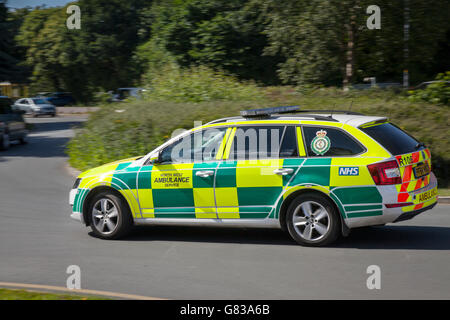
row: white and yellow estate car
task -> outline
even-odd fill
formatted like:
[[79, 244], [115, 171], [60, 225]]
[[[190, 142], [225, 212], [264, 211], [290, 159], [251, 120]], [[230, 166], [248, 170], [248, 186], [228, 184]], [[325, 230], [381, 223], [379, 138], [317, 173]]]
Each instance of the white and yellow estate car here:
[[366, 116], [351, 112], [301, 110], [295, 106], [242, 111], [240, 117], [220, 119], [182, 133], [144, 156], [110, 163], [84, 172], [77, 178], [70, 195], [70, 203], [73, 207], [72, 217], [91, 227], [96, 236], [106, 239], [115, 239], [124, 236], [134, 225], [149, 224], [195, 224], [215, 226], [276, 227], [287, 231], [295, 241], [302, 245], [319, 246], [330, 244], [342, 234], [347, 235], [351, 228], [383, 224], [405, 220], [433, 207], [437, 201], [437, 181], [431, 170], [430, 151], [421, 143], [391, 123], [384, 117]]

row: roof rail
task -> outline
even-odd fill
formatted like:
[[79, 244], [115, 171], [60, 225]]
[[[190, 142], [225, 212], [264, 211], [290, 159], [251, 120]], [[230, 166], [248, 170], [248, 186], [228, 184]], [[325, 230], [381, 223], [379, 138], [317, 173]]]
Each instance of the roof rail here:
[[338, 113], [350, 115], [364, 115], [364, 114], [357, 112], [345, 110], [323, 110], [317, 109], [319, 110], [300, 110], [295, 112], [295, 113], [306, 112], [324, 113], [329, 113], [333, 114], [334, 113]]

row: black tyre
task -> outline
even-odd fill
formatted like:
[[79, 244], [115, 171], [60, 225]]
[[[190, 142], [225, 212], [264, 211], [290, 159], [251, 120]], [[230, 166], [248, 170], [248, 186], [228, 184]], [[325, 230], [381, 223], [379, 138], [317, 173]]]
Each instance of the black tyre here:
[[4, 150], [5, 151], [9, 149], [10, 145], [10, 138], [9, 133], [5, 132], [2, 134], [0, 134], [0, 150]]
[[19, 139], [19, 143], [23, 145], [23, 144], [27, 144], [28, 142], [28, 140], [26, 135], [24, 135]]
[[133, 220], [128, 206], [124, 199], [111, 192], [106, 191], [98, 194], [90, 201], [89, 211], [90, 219], [90, 226], [95, 235], [103, 239], [118, 239], [129, 233], [133, 225]]
[[301, 195], [294, 199], [287, 210], [286, 225], [289, 233], [294, 240], [298, 243], [305, 246], [324, 246], [332, 243], [340, 236], [340, 226], [341, 222], [337, 212], [330, 200], [323, 196], [311, 193]]

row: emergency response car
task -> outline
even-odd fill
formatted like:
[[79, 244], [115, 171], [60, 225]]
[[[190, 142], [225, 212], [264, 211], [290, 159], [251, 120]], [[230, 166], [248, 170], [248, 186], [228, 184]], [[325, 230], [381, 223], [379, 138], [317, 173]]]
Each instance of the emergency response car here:
[[241, 111], [241, 116], [216, 120], [178, 135], [144, 156], [117, 161], [83, 172], [76, 180], [70, 195], [70, 204], [74, 207], [71, 217], [91, 227], [96, 236], [105, 239], [115, 239], [123, 236], [136, 224], [191, 224], [215, 226], [277, 227], [287, 231], [295, 241], [302, 245], [319, 246], [330, 244], [341, 235], [347, 235], [352, 228], [390, 223], [405, 220], [433, 207], [437, 201], [437, 181], [431, 170], [431, 152], [421, 143], [383, 117], [365, 116], [354, 112], [301, 110], [296, 106]]

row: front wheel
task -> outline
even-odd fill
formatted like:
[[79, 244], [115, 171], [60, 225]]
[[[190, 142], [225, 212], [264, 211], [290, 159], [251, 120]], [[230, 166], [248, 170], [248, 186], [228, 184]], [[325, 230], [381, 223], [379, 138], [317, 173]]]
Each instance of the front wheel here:
[[289, 233], [294, 240], [298, 243], [305, 246], [325, 246], [335, 241], [339, 237], [340, 231], [340, 219], [336, 210], [330, 200], [317, 194], [303, 194], [293, 200], [288, 209], [286, 219], [286, 225]]
[[95, 235], [103, 239], [118, 239], [126, 235], [131, 229], [133, 225], [133, 222], [130, 211], [126, 202], [121, 198], [110, 192], [101, 192], [92, 199], [90, 209], [90, 226]]

